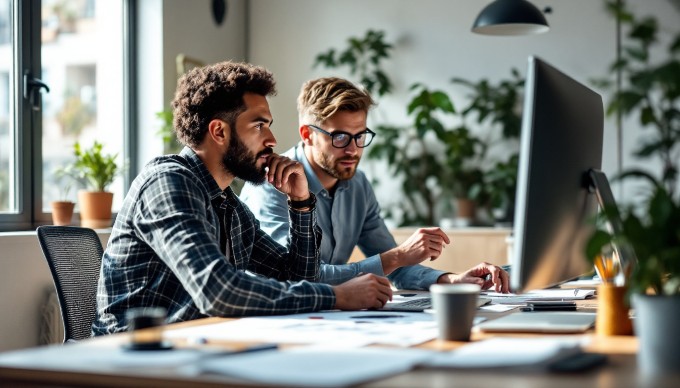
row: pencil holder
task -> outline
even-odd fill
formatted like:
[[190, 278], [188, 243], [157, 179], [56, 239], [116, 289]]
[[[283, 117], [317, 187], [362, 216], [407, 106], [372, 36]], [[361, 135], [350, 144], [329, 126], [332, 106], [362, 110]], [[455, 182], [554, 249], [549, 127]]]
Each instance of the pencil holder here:
[[596, 320], [596, 334], [608, 336], [617, 335], [632, 335], [632, 323], [629, 316], [629, 304], [626, 298], [627, 287], [623, 286], [619, 286], [609, 283], [605, 283], [598, 286], [597, 292], [598, 306]]

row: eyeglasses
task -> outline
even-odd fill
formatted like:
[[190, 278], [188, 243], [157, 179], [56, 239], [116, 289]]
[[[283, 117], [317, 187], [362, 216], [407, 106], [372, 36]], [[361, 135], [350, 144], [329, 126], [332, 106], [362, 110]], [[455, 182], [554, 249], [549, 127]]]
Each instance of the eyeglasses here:
[[342, 131], [329, 132], [322, 129], [314, 125], [307, 125], [322, 133], [331, 137], [332, 141], [331, 143], [333, 147], [338, 148], [343, 148], [347, 147], [350, 143], [353, 138], [355, 143], [358, 148], [362, 148], [366, 147], [370, 144], [376, 133], [367, 128], [366, 130], [362, 132], [355, 135]]

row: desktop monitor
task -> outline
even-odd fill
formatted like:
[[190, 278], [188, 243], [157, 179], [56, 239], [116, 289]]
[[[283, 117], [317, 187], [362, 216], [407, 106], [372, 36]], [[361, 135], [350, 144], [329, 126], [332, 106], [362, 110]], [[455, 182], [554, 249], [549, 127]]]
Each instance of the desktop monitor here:
[[604, 115], [602, 97], [539, 58], [533, 56], [529, 58], [522, 124], [517, 193], [515, 206], [514, 241], [511, 272], [511, 288], [513, 292], [550, 287], [590, 272], [592, 267], [585, 258], [584, 247], [593, 227], [592, 220], [597, 213], [598, 202], [595, 194], [591, 189], [590, 171], [601, 169]]

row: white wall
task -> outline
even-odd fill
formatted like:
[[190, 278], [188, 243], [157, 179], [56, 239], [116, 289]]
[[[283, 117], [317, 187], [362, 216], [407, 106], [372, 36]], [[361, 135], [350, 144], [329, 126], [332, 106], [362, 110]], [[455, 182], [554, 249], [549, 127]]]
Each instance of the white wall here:
[[140, 156], [139, 165], [140, 170], [151, 158], [162, 154], [162, 141], [156, 133], [161, 125], [155, 113], [169, 108], [175, 92], [177, 77], [176, 56], [182, 53], [207, 64], [228, 60], [246, 61], [246, 22], [247, 0], [229, 0], [227, 15], [220, 26], [215, 23], [212, 16], [211, 0], [144, 0], [137, 3], [140, 22], [139, 31], [138, 83], [139, 147], [138, 152]]
[[40, 304], [45, 296], [45, 291], [52, 283], [50, 272], [42, 256], [35, 233], [28, 232], [0, 233], [1, 246], [0, 254], [0, 307], [0, 351], [20, 348], [37, 345], [40, 324], [39, 315]]
[[[494, 37], [471, 34], [470, 28], [478, 13], [489, 1], [467, 0], [356, 0], [334, 1], [300, 0], [251, 0], [249, 31], [249, 61], [265, 66], [273, 72], [278, 82], [279, 95], [270, 101], [275, 121], [274, 131], [279, 144], [276, 150], [283, 151], [298, 141], [295, 101], [301, 84], [309, 78], [331, 75], [350, 76], [338, 72], [311, 68], [316, 55], [330, 48], [345, 48], [348, 36], [363, 36], [367, 29], [385, 30], [387, 41], [395, 43], [394, 54], [385, 68], [396, 82], [396, 93], [379, 101], [380, 105], [369, 122], [408, 124], [404, 109], [409, 99], [408, 86], [415, 82], [422, 82], [432, 88], [442, 89], [450, 93], [458, 107], [463, 105], [461, 97], [449, 81], [454, 76], [476, 81], [484, 77], [491, 80], [508, 79], [513, 66], [525, 75], [527, 57], [533, 54], [543, 58], [580, 82], [590, 85], [590, 80], [608, 74], [608, 66], [615, 58], [615, 21], [605, 13], [602, 0], [577, 0], [565, 1], [531, 0], [538, 7], [551, 6], [554, 11], [546, 16], [551, 28], [548, 33], [536, 36]], [[636, 14], [652, 14], [658, 17], [662, 25], [676, 32], [679, 12], [669, 1], [627, 0]], [[611, 176], [617, 169], [616, 132], [613, 117], [605, 122], [605, 140], [603, 170]], [[627, 121], [624, 128], [624, 165], [631, 163], [630, 150], [638, 144], [640, 132], [635, 121]], [[361, 167], [371, 170], [365, 160]]]
[[[0, 351], [37, 346], [42, 318], [40, 309], [45, 300], [47, 290], [52, 289], [53, 285], [51, 274], [43, 256], [35, 232], [0, 233], [0, 309]], [[108, 232], [98, 232], [104, 246], [108, 240]]]

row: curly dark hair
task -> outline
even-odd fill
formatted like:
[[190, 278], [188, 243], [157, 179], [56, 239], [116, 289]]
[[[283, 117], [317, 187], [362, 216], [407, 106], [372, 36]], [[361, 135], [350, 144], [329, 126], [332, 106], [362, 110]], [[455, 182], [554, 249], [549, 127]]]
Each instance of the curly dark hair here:
[[243, 100], [244, 93], [250, 92], [265, 96], [276, 95], [276, 87], [272, 73], [262, 67], [244, 63], [226, 61], [220, 63], [192, 69], [180, 78], [172, 105], [173, 111], [173, 124], [178, 140], [188, 146], [194, 148], [202, 142], [208, 129], [208, 123], [212, 120], [217, 118], [227, 121], [233, 132], [237, 116], [246, 109]]

